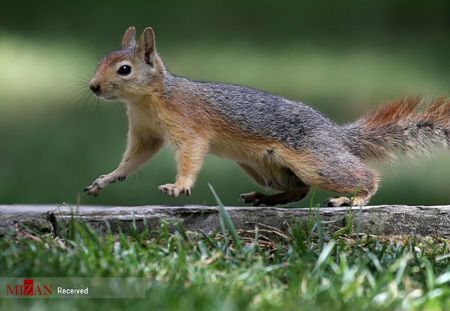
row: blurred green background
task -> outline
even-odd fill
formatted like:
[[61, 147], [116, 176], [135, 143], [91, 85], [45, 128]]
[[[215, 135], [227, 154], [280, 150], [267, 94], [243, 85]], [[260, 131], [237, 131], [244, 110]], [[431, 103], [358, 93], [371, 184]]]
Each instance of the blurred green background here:
[[[122, 104], [97, 101], [87, 90], [87, 83], [100, 57], [119, 47], [122, 35], [127, 26], [135, 25], [140, 33], [145, 26], [154, 26], [158, 49], [171, 72], [196, 79], [236, 83], [263, 89], [289, 98], [304, 101], [339, 122], [352, 121], [369, 108], [405, 95], [448, 96], [450, 88], [450, 1], [370, 1], [366, 0], [342, 1], [111, 1], [3, 1], [0, 18], [0, 203], [74, 203], [81, 190], [95, 178], [115, 168], [125, 147], [127, 123]], [[239, 205], [238, 195], [258, 188], [234, 163], [211, 156], [207, 158], [191, 197], [174, 199], [162, 195], [156, 190], [159, 184], [172, 182], [176, 173], [173, 155], [166, 149], [126, 182], [112, 185], [97, 198], [81, 197], [81, 203], [125, 205], [152, 204], [215, 204], [206, 184], [211, 183], [226, 204]], [[442, 152], [435, 157], [411, 161], [401, 157], [396, 166], [380, 166], [384, 182], [371, 203], [445, 204], [450, 202], [450, 154]], [[329, 194], [317, 191], [314, 201], [319, 202]], [[309, 206], [309, 199], [293, 206]]]

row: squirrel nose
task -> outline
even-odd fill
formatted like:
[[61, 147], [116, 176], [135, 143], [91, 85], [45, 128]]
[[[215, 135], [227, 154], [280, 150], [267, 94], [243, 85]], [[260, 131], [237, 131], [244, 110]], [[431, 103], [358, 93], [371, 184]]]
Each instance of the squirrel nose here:
[[97, 94], [97, 95], [99, 94], [101, 89], [100, 84], [96, 83], [91, 83], [89, 86], [89, 87], [93, 93]]

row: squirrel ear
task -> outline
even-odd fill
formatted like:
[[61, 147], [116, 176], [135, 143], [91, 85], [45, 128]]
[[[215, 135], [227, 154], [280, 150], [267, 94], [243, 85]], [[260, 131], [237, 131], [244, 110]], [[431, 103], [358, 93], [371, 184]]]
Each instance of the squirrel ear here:
[[145, 62], [148, 64], [152, 65], [152, 62], [153, 54], [155, 50], [155, 36], [153, 31], [151, 27], [147, 27], [143, 32], [140, 38], [138, 48], [140, 53], [143, 57]]
[[122, 48], [126, 48], [131, 47], [136, 45], [136, 41], [135, 38], [136, 32], [135, 27], [131, 26], [132, 27], [128, 27], [124, 34], [122, 41]]

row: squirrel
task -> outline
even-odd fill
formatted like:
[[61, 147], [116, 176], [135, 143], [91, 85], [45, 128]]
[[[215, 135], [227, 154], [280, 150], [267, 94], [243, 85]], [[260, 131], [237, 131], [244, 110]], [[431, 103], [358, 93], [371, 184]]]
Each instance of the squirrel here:
[[206, 154], [210, 153], [233, 160], [260, 185], [278, 191], [271, 195], [255, 192], [242, 194], [241, 199], [246, 203], [271, 206], [301, 200], [309, 193], [311, 186], [349, 196], [338, 197], [327, 199], [326, 206], [366, 205], [377, 190], [379, 174], [367, 165], [370, 160], [394, 159], [398, 153], [416, 153], [431, 152], [435, 147], [450, 149], [450, 100], [446, 96], [427, 102], [418, 97], [404, 98], [382, 106], [366, 114], [355, 122], [342, 125], [337, 124], [307, 105], [252, 88], [236, 85], [197, 81], [177, 76], [169, 72], [156, 50], [154, 33], [151, 27], [145, 28], [137, 43], [135, 27], [129, 27], [123, 36], [121, 48], [110, 53], [99, 61], [95, 73], [89, 83], [89, 87], [96, 96], [109, 101], [119, 101], [125, 104], [129, 122], [127, 148], [117, 168], [109, 174], [101, 176], [85, 189], [86, 194], [95, 196], [110, 183], [126, 179], [167, 143], [174, 148], [177, 166], [176, 182], [159, 186], [159, 191], [172, 196], [189, 195]]

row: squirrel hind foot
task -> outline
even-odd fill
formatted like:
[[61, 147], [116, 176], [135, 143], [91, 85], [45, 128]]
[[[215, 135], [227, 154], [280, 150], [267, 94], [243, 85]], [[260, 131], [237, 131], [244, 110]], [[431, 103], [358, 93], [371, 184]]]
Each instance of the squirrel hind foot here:
[[281, 204], [285, 204], [303, 199], [307, 194], [309, 190], [309, 186], [305, 186], [305, 187], [298, 189], [294, 191], [287, 191], [275, 194], [270, 195], [266, 195], [258, 192], [253, 192], [241, 194], [240, 199], [245, 203], [251, 203], [255, 206], [265, 205], [268, 206], [273, 206]]
[[324, 202], [325, 206], [329, 207], [333, 207], [350, 206], [351, 204], [351, 199], [347, 197], [336, 197], [334, 198], [330, 198], [328, 199]]
[[266, 195], [263, 194], [258, 192], [248, 192], [250, 193], [245, 193], [240, 195], [240, 200], [245, 203], [249, 204], [253, 204], [253, 206], [258, 206], [262, 204], [263, 204], [263, 199]]
[[330, 207], [354, 206], [363, 206], [367, 204], [368, 200], [365, 198], [357, 197], [359, 196], [349, 198], [349, 197], [342, 196], [342, 197], [329, 198], [324, 202], [325, 206]]

